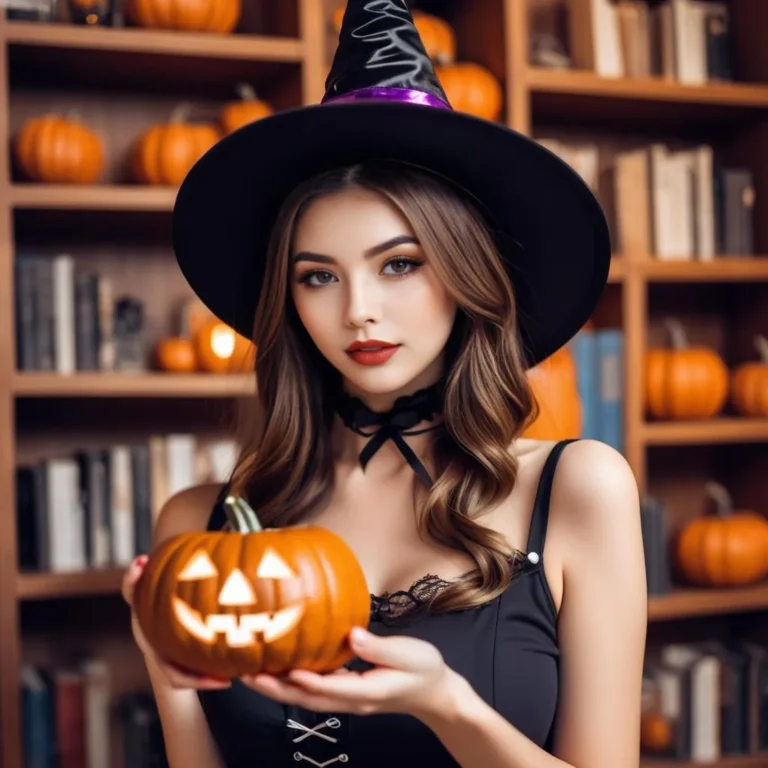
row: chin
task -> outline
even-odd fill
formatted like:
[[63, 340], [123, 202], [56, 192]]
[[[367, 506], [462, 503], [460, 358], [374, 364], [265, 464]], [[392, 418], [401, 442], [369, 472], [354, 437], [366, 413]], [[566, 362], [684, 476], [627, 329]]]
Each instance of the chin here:
[[435, 362], [430, 363], [427, 367], [418, 367], [404, 365], [402, 360], [399, 364], [394, 364], [394, 360], [380, 366], [363, 366], [345, 360], [343, 365], [338, 369], [350, 387], [361, 394], [374, 395], [385, 395], [402, 390], [411, 390], [415, 382], [424, 380], [423, 384], [416, 385], [417, 390], [434, 382], [434, 376], [431, 370]]
[[387, 366], [373, 366], [367, 369], [360, 366], [361, 370], [345, 370], [341, 372], [345, 380], [355, 389], [363, 393], [373, 395], [384, 395], [405, 388], [415, 379], [417, 374], [410, 374], [405, 371], [387, 370]]

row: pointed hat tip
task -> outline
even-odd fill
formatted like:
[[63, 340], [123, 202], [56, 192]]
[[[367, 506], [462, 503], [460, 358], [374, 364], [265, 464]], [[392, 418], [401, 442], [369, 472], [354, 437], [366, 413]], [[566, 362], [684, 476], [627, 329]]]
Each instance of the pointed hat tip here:
[[446, 108], [450, 106], [415, 24], [406, 0], [349, 0], [344, 11], [338, 45], [330, 72], [326, 81], [326, 90], [322, 102], [346, 100], [368, 99], [408, 101]]

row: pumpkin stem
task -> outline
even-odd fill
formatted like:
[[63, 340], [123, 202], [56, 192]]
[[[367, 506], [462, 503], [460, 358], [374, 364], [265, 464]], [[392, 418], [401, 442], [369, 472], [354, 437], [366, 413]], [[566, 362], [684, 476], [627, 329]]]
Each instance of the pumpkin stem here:
[[257, 100], [257, 94], [254, 88], [250, 84], [244, 83], [239, 83], [236, 88], [238, 94], [242, 100], [247, 101], [253, 101]]
[[223, 504], [227, 518], [233, 528], [236, 532], [245, 534], [249, 532], [246, 520], [243, 517], [241, 509], [238, 506], [234, 497], [229, 496], [225, 500]]
[[169, 118], [169, 123], [174, 124], [184, 123], [188, 121], [193, 106], [187, 101], [176, 106], [172, 111]]
[[708, 481], [705, 485], [705, 489], [707, 493], [715, 502], [718, 516], [725, 517], [730, 516], [733, 510], [733, 504], [731, 496], [725, 487], [720, 483], [713, 481]]
[[765, 336], [759, 335], [754, 336], [754, 344], [760, 356], [761, 360], [764, 364], [768, 364], [768, 340]]
[[674, 318], [665, 318], [664, 323], [670, 334], [672, 345], [674, 349], [679, 350], [687, 348], [688, 345], [684, 329], [682, 323], [678, 320]]
[[261, 531], [262, 527], [255, 512], [245, 500], [239, 497], [229, 496], [224, 501], [225, 511], [230, 522], [236, 530], [241, 533], [255, 533]]

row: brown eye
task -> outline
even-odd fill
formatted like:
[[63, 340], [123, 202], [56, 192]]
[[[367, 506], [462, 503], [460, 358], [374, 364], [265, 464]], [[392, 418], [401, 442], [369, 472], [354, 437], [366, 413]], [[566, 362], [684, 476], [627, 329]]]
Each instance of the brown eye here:
[[400, 277], [409, 275], [421, 266], [423, 262], [412, 259], [404, 258], [396, 258], [387, 262], [384, 268], [385, 270], [390, 267], [393, 267], [393, 271], [389, 273], [392, 276]]
[[299, 283], [310, 285], [312, 287], [317, 287], [328, 284], [335, 278], [332, 274], [326, 271], [315, 270], [315, 271], [304, 273], [299, 279]]

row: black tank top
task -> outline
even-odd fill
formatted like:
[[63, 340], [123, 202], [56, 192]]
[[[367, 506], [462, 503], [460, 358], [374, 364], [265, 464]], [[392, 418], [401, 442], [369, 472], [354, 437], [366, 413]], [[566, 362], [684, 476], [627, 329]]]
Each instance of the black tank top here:
[[[405, 634], [429, 641], [441, 651], [447, 664], [466, 679], [483, 699], [532, 741], [550, 753], [558, 696], [559, 650], [557, 640], [557, 611], [542, 567], [552, 482], [558, 457], [570, 440], [557, 442], [544, 464], [537, 490], [526, 549], [525, 565], [501, 595], [477, 608], [442, 614], [421, 615], [411, 621], [387, 621], [391, 608], [430, 592], [440, 580], [427, 574], [407, 591], [384, 597], [372, 597], [370, 631], [380, 635]], [[415, 717], [397, 714], [360, 715], [317, 713], [271, 700], [235, 680], [229, 690], [197, 692], [209, 726], [227, 768], [326, 768], [347, 763], [351, 768], [452, 768], [458, 765], [433, 732]], [[216, 531], [224, 525], [225, 513], [217, 501], [208, 528]]]

